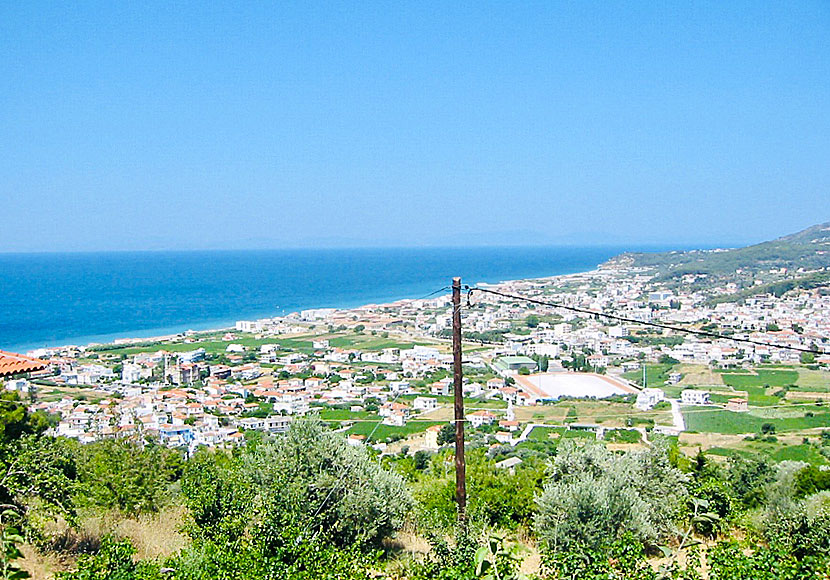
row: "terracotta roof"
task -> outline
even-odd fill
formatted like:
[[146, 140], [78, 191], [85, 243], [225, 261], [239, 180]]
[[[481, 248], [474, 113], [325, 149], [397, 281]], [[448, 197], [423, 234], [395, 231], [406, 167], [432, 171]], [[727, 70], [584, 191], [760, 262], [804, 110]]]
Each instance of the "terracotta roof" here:
[[46, 363], [42, 360], [4, 351], [0, 351], [0, 376], [9, 376], [21, 373], [31, 372], [41, 370], [46, 368]]

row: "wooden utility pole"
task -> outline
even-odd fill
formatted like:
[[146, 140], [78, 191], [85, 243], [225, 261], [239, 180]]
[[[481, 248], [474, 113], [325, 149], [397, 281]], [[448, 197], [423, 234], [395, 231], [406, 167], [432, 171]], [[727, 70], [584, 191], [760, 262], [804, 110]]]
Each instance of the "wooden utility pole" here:
[[466, 521], [466, 468], [464, 450], [464, 414], [462, 374], [462, 347], [461, 318], [461, 277], [455, 277], [452, 282], [452, 301], [453, 315], [452, 319], [453, 337], [453, 360], [454, 412], [456, 432], [455, 449], [456, 484], [456, 498], [459, 524], [463, 526]]

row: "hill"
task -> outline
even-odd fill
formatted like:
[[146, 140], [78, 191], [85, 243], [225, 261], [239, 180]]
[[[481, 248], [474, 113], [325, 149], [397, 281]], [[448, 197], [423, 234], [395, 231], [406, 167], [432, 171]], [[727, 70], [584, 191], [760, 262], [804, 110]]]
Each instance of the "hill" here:
[[[810, 289], [830, 286], [830, 222], [811, 226], [802, 231], [765, 242], [741, 248], [706, 250], [676, 251], [659, 253], [625, 253], [615, 257], [604, 264], [604, 268], [648, 268], [655, 274], [655, 280], [670, 288], [681, 284], [688, 289], [709, 292], [711, 302], [734, 301], [758, 294], [774, 294], [779, 296], [789, 290], [796, 288]], [[736, 285], [729, 291], [723, 290], [725, 283]]]
[[758, 272], [784, 268], [791, 270], [803, 269], [812, 271], [830, 268], [830, 222], [812, 226], [802, 231], [773, 240], [741, 248], [708, 250], [676, 251], [660, 253], [626, 253], [611, 259], [605, 266], [655, 267], [664, 275], [705, 274], [720, 276], [733, 274], [738, 270]]

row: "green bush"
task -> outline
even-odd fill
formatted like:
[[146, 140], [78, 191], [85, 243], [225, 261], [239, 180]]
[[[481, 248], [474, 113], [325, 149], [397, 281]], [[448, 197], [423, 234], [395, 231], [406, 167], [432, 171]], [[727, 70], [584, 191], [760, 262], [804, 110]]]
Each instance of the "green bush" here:
[[538, 513], [536, 517], [536, 530], [540, 540], [547, 551], [570, 550], [577, 546], [598, 549], [612, 539], [627, 533], [640, 542], [654, 544], [676, 531], [676, 522], [685, 507], [687, 476], [671, 466], [665, 445], [657, 443], [654, 447], [617, 456], [600, 444], [576, 445], [568, 440], [561, 445], [554, 462], [551, 477], [538, 501]]

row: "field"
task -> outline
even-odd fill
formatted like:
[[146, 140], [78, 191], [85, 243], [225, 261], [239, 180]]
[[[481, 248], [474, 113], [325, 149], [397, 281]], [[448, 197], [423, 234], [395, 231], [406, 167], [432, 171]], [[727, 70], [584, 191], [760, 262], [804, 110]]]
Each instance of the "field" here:
[[608, 428], [625, 428], [630, 420], [634, 424], [644, 424], [653, 422], [657, 424], [668, 425], [672, 424], [671, 410], [638, 411], [629, 403], [599, 400], [588, 400], [574, 399], [561, 401], [553, 405], [544, 405], [529, 407], [518, 407], [514, 408], [516, 419], [522, 422], [551, 423], [560, 424], [567, 422], [586, 423], [596, 423]]
[[416, 345], [428, 345], [440, 349], [443, 345], [425, 341], [417, 341], [417, 342], [397, 340], [388, 336], [384, 337], [380, 335], [367, 334], [347, 334], [325, 335], [318, 337], [329, 340], [330, 346], [335, 347], [351, 349], [356, 349], [368, 351], [377, 351], [389, 348], [409, 349]]
[[222, 340], [218, 337], [207, 337], [188, 342], [158, 342], [137, 346], [127, 346], [94, 350], [99, 356], [125, 355], [130, 356], [141, 353], [154, 352], [161, 350], [172, 352], [188, 352], [203, 347], [208, 354], [224, 354], [229, 344], [239, 344], [249, 349], [257, 349], [264, 344], [278, 344], [282, 350], [293, 350], [309, 353], [313, 352], [312, 339], [318, 335], [301, 335], [290, 338], [280, 337], [271, 337], [259, 339], [249, 335], [238, 335], [232, 340]]
[[278, 344], [281, 350], [310, 353], [314, 351], [312, 340], [327, 339], [332, 347], [351, 348], [369, 351], [375, 351], [391, 348], [409, 349], [416, 345], [428, 345], [446, 351], [448, 347], [444, 343], [420, 340], [416, 341], [390, 336], [373, 335], [369, 332], [361, 333], [324, 333], [316, 332], [287, 337], [279, 336], [257, 338], [249, 334], [230, 331], [236, 337], [232, 340], [223, 340], [224, 333], [216, 333], [199, 335], [189, 342], [154, 342], [94, 349], [102, 357], [128, 355], [165, 350], [171, 352], [184, 352], [202, 348], [209, 354], [223, 354], [229, 344], [239, 344], [250, 350], [258, 350], [260, 346], [267, 344]]
[[548, 441], [552, 439], [559, 439], [566, 430], [564, 427], [534, 427], [528, 435], [528, 439], [539, 441]]
[[442, 425], [446, 423], [443, 421], [409, 420], [405, 426], [399, 427], [382, 424], [378, 425], [380, 419], [376, 420], [360, 420], [355, 422], [347, 431], [348, 434], [355, 434], [368, 436], [374, 431], [371, 441], [383, 441], [389, 437], [397, 436], [404, 437], [425, 431], [429, 427], [435, 425]]
[[740, 413], [718, 408], [700, 407], [683, 407], [682, 411], [686, 422], [687, 429], [691, 431], [730, 434], [753, 433], [759, 432], [763, 424], [768, 423], [772, 424], [777, 432], [781, 432], [830, 427], [830, 413], [825, 406], [811, 405], [783, 407], [756, 410]]
[[[672, 371], [675, 365], [667, 364], [648, 364], [646, 367], [646, 386], [651, 387], [662, 387], [669, 377], [668, 376]], [[626, 379], [642, 387], [643, 379], [643, 375], [642, 368], [638, 370], [624, 373], [621, 375]]]
[[746, 372], [734, 372], [728, 371], [720, 373], [724, 383], [738, 389], [744, 390], [749, 387], [782, 387], [794, 384], [799, 380], [799, 373], [793, 370], [769, 369], [765, 369], [761, 368], [752, 373]]

